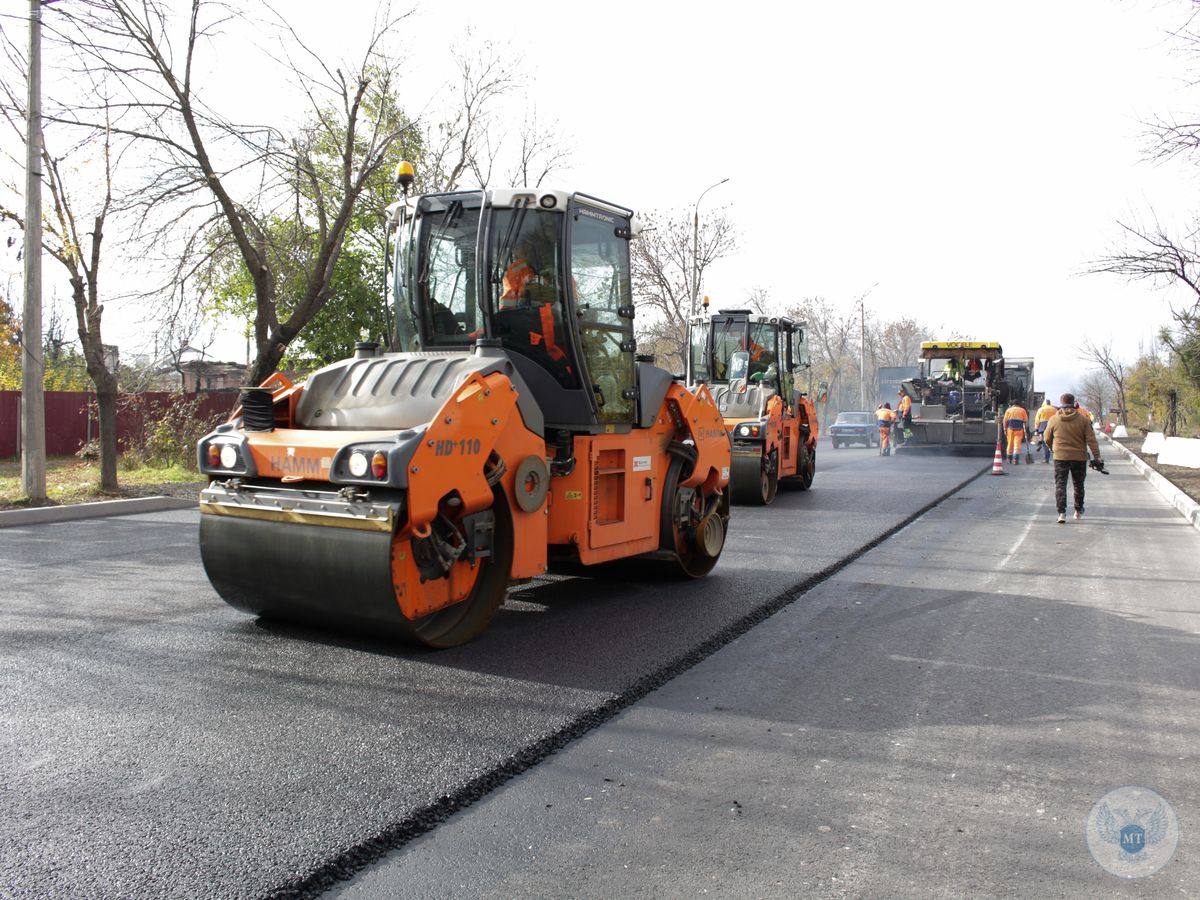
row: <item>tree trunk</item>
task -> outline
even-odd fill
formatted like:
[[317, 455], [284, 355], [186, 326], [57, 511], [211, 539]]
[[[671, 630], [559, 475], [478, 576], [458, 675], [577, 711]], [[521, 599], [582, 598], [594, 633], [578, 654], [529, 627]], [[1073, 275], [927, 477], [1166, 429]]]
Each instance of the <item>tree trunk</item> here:
[[279, 364], [286, 350], [286, 345], [277, 341], [269, 340], [264, 344], [260, 344], [255, 359], [247, 369], [246, 386], [258, 386], [278, 370]]
[[97, 388], [97, 401], [99, 414], [100, 464], [100, 486], [102, 491], [113, 492], [118, 488], [117, 466], [118, 452], [117, 429], [117, 388], [116, 379], [109, 375], [103, 388]]

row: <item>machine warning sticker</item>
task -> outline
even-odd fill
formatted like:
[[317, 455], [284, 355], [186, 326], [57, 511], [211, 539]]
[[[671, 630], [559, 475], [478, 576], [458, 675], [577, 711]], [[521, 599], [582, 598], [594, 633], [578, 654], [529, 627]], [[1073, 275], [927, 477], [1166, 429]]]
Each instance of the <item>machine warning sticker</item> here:
[[652, 467], [651, 456], [634, 456], [632, 462], [632, 471], [636, 472], [641, 471], [649, 471]]
[[722, 467], [721, 474], [721, 479], [728, 479], [730, 475], [730, 467]]
[[583, 500], [583, 492], [578, 490], [569, 490], [565, 492], [564, 496], [566, 500]]

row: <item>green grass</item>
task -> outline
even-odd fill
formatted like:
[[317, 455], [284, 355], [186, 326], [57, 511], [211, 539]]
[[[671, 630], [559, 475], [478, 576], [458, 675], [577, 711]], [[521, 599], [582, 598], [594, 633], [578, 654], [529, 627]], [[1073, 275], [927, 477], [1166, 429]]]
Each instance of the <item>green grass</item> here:
[[[102, 492], [99, 487], [100, 471], [98, 462], [82, 461], [72, 456], [47, 459], [47, 498], [53, 504], [67, 504], [107, 499], [123, 496], [120, 492], [114, 493]], [[178, 465], [163, 468], [143, 466], [130, 469], [118, 466], [118, 483], [121, 487], [169, 483], [201, 482], [205, 478], [197, 472]], [[19, 459], [0, 460], [0, 508], [26, 505], [28, 499], [24, 497]]]

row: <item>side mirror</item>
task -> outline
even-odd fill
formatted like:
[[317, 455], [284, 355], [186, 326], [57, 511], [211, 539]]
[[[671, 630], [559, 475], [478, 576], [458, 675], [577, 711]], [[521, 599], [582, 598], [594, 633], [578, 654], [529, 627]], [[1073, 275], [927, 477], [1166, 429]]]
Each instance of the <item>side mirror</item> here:
[[749, 352], [745, 351], [738, 351], [731, 354], [730, 358], [729, 369], [727, 374], [730, 381], [738, 379], [746, 379], [749, 367]]
[[818, 383], [817, 392], [817, 401], [823, 403], [828, 403], [828, 394], [829, 386], [827, 382], [822, 381]]

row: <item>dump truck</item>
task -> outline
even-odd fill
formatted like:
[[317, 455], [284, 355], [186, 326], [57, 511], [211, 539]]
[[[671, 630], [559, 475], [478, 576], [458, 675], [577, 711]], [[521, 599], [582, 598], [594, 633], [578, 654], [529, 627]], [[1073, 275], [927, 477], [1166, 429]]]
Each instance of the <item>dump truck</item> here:
[[730, 436], [733, 458], [730, 491], [734, 503], [765, 505], [774, 501], [780, 482], [806, 491], [814, 481], [819, 430], [815, 406], [796, 378], [810, 366], [805, 335], [805, 324], [783, 317], [761, 315], [748, 310], [723, 310], [695, 318], [689, 323], [687, 379], [694, 391], [709, 385]]
[[900, 387], [913, 401], [910, 431], [896, 446], [897, 452], [917, 452], [938, 449], [976, 449], [990, 453], [1003, 436], [1003, 414], [1010, 404], [1019, 401], [1034, 411], [1045, 395], [1034, 390], [1034, 362], [1031, 358], [1006, 359], [1000, 342], [956, 340], [921, 342], [920, 375], [901, 380]]
[[295, 385], [279, 374], [244, 392], [232, 419], [198, 441], [199, 464], [210, 480], [200, 497], [200, 551], [209, 580], [225, 602], [255, 615], [405, 637], [437, 649], [476, 638], [494, 616], [510, 586], [559, 567], [570, 569], [633, 557], [665, 561], [684, 577], [702, 577], [714, 567], [723, 548], [729, 514], [730, 445], [718, 407], [707, 388], [692, 389], [636, 353], [629, 245], [641, 227], [631, 209], [581, 193], [537, 189], [474, 190], [408, 196], [411, 166], [398, 177], [406, 196], [391, 208], [393, 321], [388, 346], [363, 340], [351, 357], [322, 368]]

